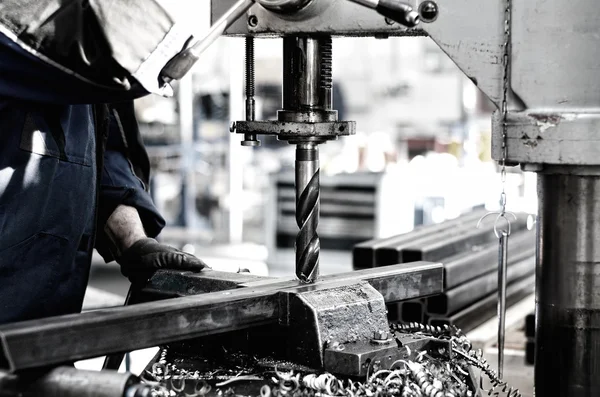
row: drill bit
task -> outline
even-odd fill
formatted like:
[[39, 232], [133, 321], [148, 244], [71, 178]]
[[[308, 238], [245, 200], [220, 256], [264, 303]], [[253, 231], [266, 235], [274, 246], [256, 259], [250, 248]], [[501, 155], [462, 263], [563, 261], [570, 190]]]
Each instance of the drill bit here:
[[309, 283], [314, 282], [318, 276], [318, 271], [320, 247], [320, 241], [317, 232], [317, 228], [319, 217], [319, 209], [320, 187], [319, 176], [320, 172], [317, 145], [313, 143], [301, 143], [297, 145], [296, 154], [296, 220], [300, 230], [296, 239], [296, 275], [302, 282]]

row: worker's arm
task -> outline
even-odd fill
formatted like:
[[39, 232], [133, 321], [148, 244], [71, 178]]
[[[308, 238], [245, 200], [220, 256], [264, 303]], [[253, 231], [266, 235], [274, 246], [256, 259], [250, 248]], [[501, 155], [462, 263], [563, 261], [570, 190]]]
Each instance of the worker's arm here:
[[147, 238], [140, 216], [134, 207], [119, 205], [108, 219], [104, 230], [110, 237], [116, 247], [117, 253], [117, 262], [121, 265], [122, 273], [134, 283], [145, 283], [156, 270], [163, 268], [193, 271], [200, 271], [207, 267], [205, 263], [194, 256], [158, 242], [154, 238]]
[[183, 3], [156, 0], [116, 1], [81, 1], [59, 2], [52, 0], [9, 0], [0, 2], [0, 95], [20, 99], [32, 99], [21, 97], [32, 91], [42, 91], [34, 99], [39, 102], [53, 100], [52, 95], [57, 94], [68, 97], [67, 103], [106, 103], [120, 97], [131, 98], [148, 92], [163, 93], [163, 85], [159, 78], [160, 72], [167, 62], [182, 50], [191, 38], [191, 24], [176, 23], [172, 16]]
[[121, 266], [123, 274], [133, 281], [145, 281], [157, 268], [171, 268], [189, 270], [200, 270], [206, 266], [202, 261], [190, 255], [158, 243], [153, 238], [157, 236], [164, 226], [164, 220], [155, 207], [147, 189], [150, 167], [147, 155], [143, 147], [133, 109], [133, 102], [111, 105], [109, 109], [109, 132], [106, 144], [99, 196], [96, 248], [106, 261], [117, 260]]

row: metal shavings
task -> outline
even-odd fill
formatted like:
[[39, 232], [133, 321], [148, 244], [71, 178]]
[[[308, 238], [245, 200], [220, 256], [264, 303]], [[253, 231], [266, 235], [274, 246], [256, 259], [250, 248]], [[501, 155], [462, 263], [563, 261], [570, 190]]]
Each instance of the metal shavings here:
[[[520, 392], [501, 381], [483, 357], [483, 352], [472, 350], [472, 344], [458, 328], [449, 326], [439, 327], [413, 323], [410, 324], [390, 324], [390, 331], [397, 336], [411, 334], [436, 338], [452, 342], [452, 354], [450, 358], [432, 357], [425, 351], [418, 352], [415, 361], [405, 360], [397, 360], [387, 369], [374, 368], [363, 381], [339, 378], [329, 373], [316, 373], [284, 365], [284, 371], [277, 369], [277, 360], [269, 361], [274, 364], [269, 370], [265, 370], [265, 360], [254, 359], [255, 368], [244, 368], [238, 365], [227, 369], [223, 368], [203, 373], [182, 369], [168, 362], [166, 349], [161, 350], [159, 361], [152, 366], [150, 377], [160, 382], [168, 391], [163, 390], [151, 397], [172, 397], [182, 395], [184, 388], [186, 397], [202, 397], [211, 391], [210, 381], [218, 388], [213, 393], [220, 396], [238, 396], [232, 387], [225, 389], [219, 388], [239, 382], [249, 382], [259, 386], [255, 394], [261, 397], [386, 397], [390, 396], [411, 397], [474, 397], [478, 387], [490, 396], [522, 397]], [[482, 374], [490, 380], [491, 389], [487, 390], [483, 389], [472, 376], [471, 366], [482, 370]]]

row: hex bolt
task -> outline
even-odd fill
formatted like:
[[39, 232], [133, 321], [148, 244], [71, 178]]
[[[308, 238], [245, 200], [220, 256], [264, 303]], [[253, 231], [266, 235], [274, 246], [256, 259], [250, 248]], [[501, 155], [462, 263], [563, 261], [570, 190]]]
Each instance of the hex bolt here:
[[373, 339], [377, 341], [384, 341], [388, 339], [388, 333], [384, 331], [378, 330], [379, 331], [375, 331]]

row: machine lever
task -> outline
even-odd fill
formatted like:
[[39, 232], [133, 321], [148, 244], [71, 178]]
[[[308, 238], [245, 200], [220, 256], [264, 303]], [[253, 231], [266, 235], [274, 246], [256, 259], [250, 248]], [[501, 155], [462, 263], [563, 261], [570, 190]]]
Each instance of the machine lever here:
[[409, 28], [412, 28], [418, 25], [420, 18], [419, 13], [413, 10], [412, 6], [404, 2], [395, 0], [349, 0], [353, 2], [375, 10], [381, 15]]
[[204, 38], [200, 40], [171, 59], [163, 69], [161, 75], [164, 82], [168, 83], [173, 80], [179, 80], [188, 73], [197, 61], [202, 53], [210, 46], [235, 22], [243, 15], [255, 4], [255, 0], [239, 0], [235, 5], [228, 10], [210, 29]]

